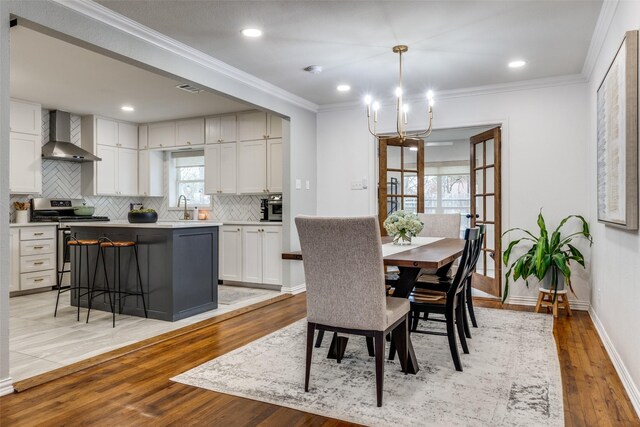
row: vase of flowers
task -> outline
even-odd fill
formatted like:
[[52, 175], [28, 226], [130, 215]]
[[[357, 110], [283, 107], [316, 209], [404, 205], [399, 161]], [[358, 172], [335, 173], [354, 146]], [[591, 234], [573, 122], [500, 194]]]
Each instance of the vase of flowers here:
[[424, 224], [415, 213], [401, 210], [394, 212], [388, 216], [383, 225], [388, 234], [393, 237], [393, 243], [397, 245], [407, 245], [411, 244], [411, 239], [422, 231]]

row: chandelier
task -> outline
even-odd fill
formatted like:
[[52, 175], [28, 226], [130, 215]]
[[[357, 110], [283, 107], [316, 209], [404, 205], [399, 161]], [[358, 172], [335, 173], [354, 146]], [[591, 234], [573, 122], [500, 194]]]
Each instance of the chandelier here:
[[[402, 68], [402, 54], [408, 51], [408, 46], [404, 45], [398, 45], [393, 47], [392, 52], [399, 54], [399, 83], [395, 93], [397, 99], [396, 106], [396, 135], [382, 134], [376, 133], [376, 126], [378, 119], [378, 111], [380, 108], [380, 104], [368, 95], [364, 98], [367, 106], [368, 129], [371, 134], [377, 138], [397, 138], [403, 143], [405, 140], [429, 136], [432, 130], [432, 123], [433, 115], [432, 111], [434, 103], [433, 91], [429, 90], [426, 95], [427, 99], [428, 127], [425, 131], [419, 132], [409, 133], [405, 130], [408, 123], [408, 115], [409, 109], [408, 105], [403, 103]], [[371, 121], [372, 109], [373, 111], [373, 126], [372, 128]]]

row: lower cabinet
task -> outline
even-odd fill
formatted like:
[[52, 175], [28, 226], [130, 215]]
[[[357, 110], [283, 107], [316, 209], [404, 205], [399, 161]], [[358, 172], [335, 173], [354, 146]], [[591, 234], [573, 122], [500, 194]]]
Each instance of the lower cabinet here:
[[10, 227], [10, 291], [22, 291], [40, 288], [49, 288], [56, 285], [56, 232], [55, 226], [29, 226], [25, 227]]
[[239, 281], [243, 282], [274, 285], [282, 285], [282, 262], [281, 258], [282, 248], [282, 229], [279, 225], [240, 226], [226, 225], [221, 227], [220, 240], [220, 256], [219, 260], [221, 280]]

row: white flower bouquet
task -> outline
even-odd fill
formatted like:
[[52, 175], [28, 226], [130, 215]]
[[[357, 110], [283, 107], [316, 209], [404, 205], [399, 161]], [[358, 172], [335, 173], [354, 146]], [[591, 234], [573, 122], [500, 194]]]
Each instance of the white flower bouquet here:
[[410, 244], [412, 238], [422, 231], [424, 224], [415, 213], [401, 210], [394, 212], [388, 216], [383, 225], [388, 234], [394, 238], [394, 244]]

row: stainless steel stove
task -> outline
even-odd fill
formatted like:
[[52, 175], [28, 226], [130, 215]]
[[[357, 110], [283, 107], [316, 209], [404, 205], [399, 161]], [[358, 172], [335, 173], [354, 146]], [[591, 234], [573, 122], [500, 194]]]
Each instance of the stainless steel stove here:
[[70, 256], [68, 243], [71, 233], [70, 228], [67, 223], [93, 221], [109, 221], [109, 218], [105, 216], [83, 215], [76, 215], [73, 210], [77, 207], [85, 206], [85, 199], [59, 199], [35, 198], [31, 200], [30, 218], [31, 222], [53, 223], [57, 223], [57, 287], [68, 288], [69, 276], [65, 277], [65, 273], [70, 273]]

